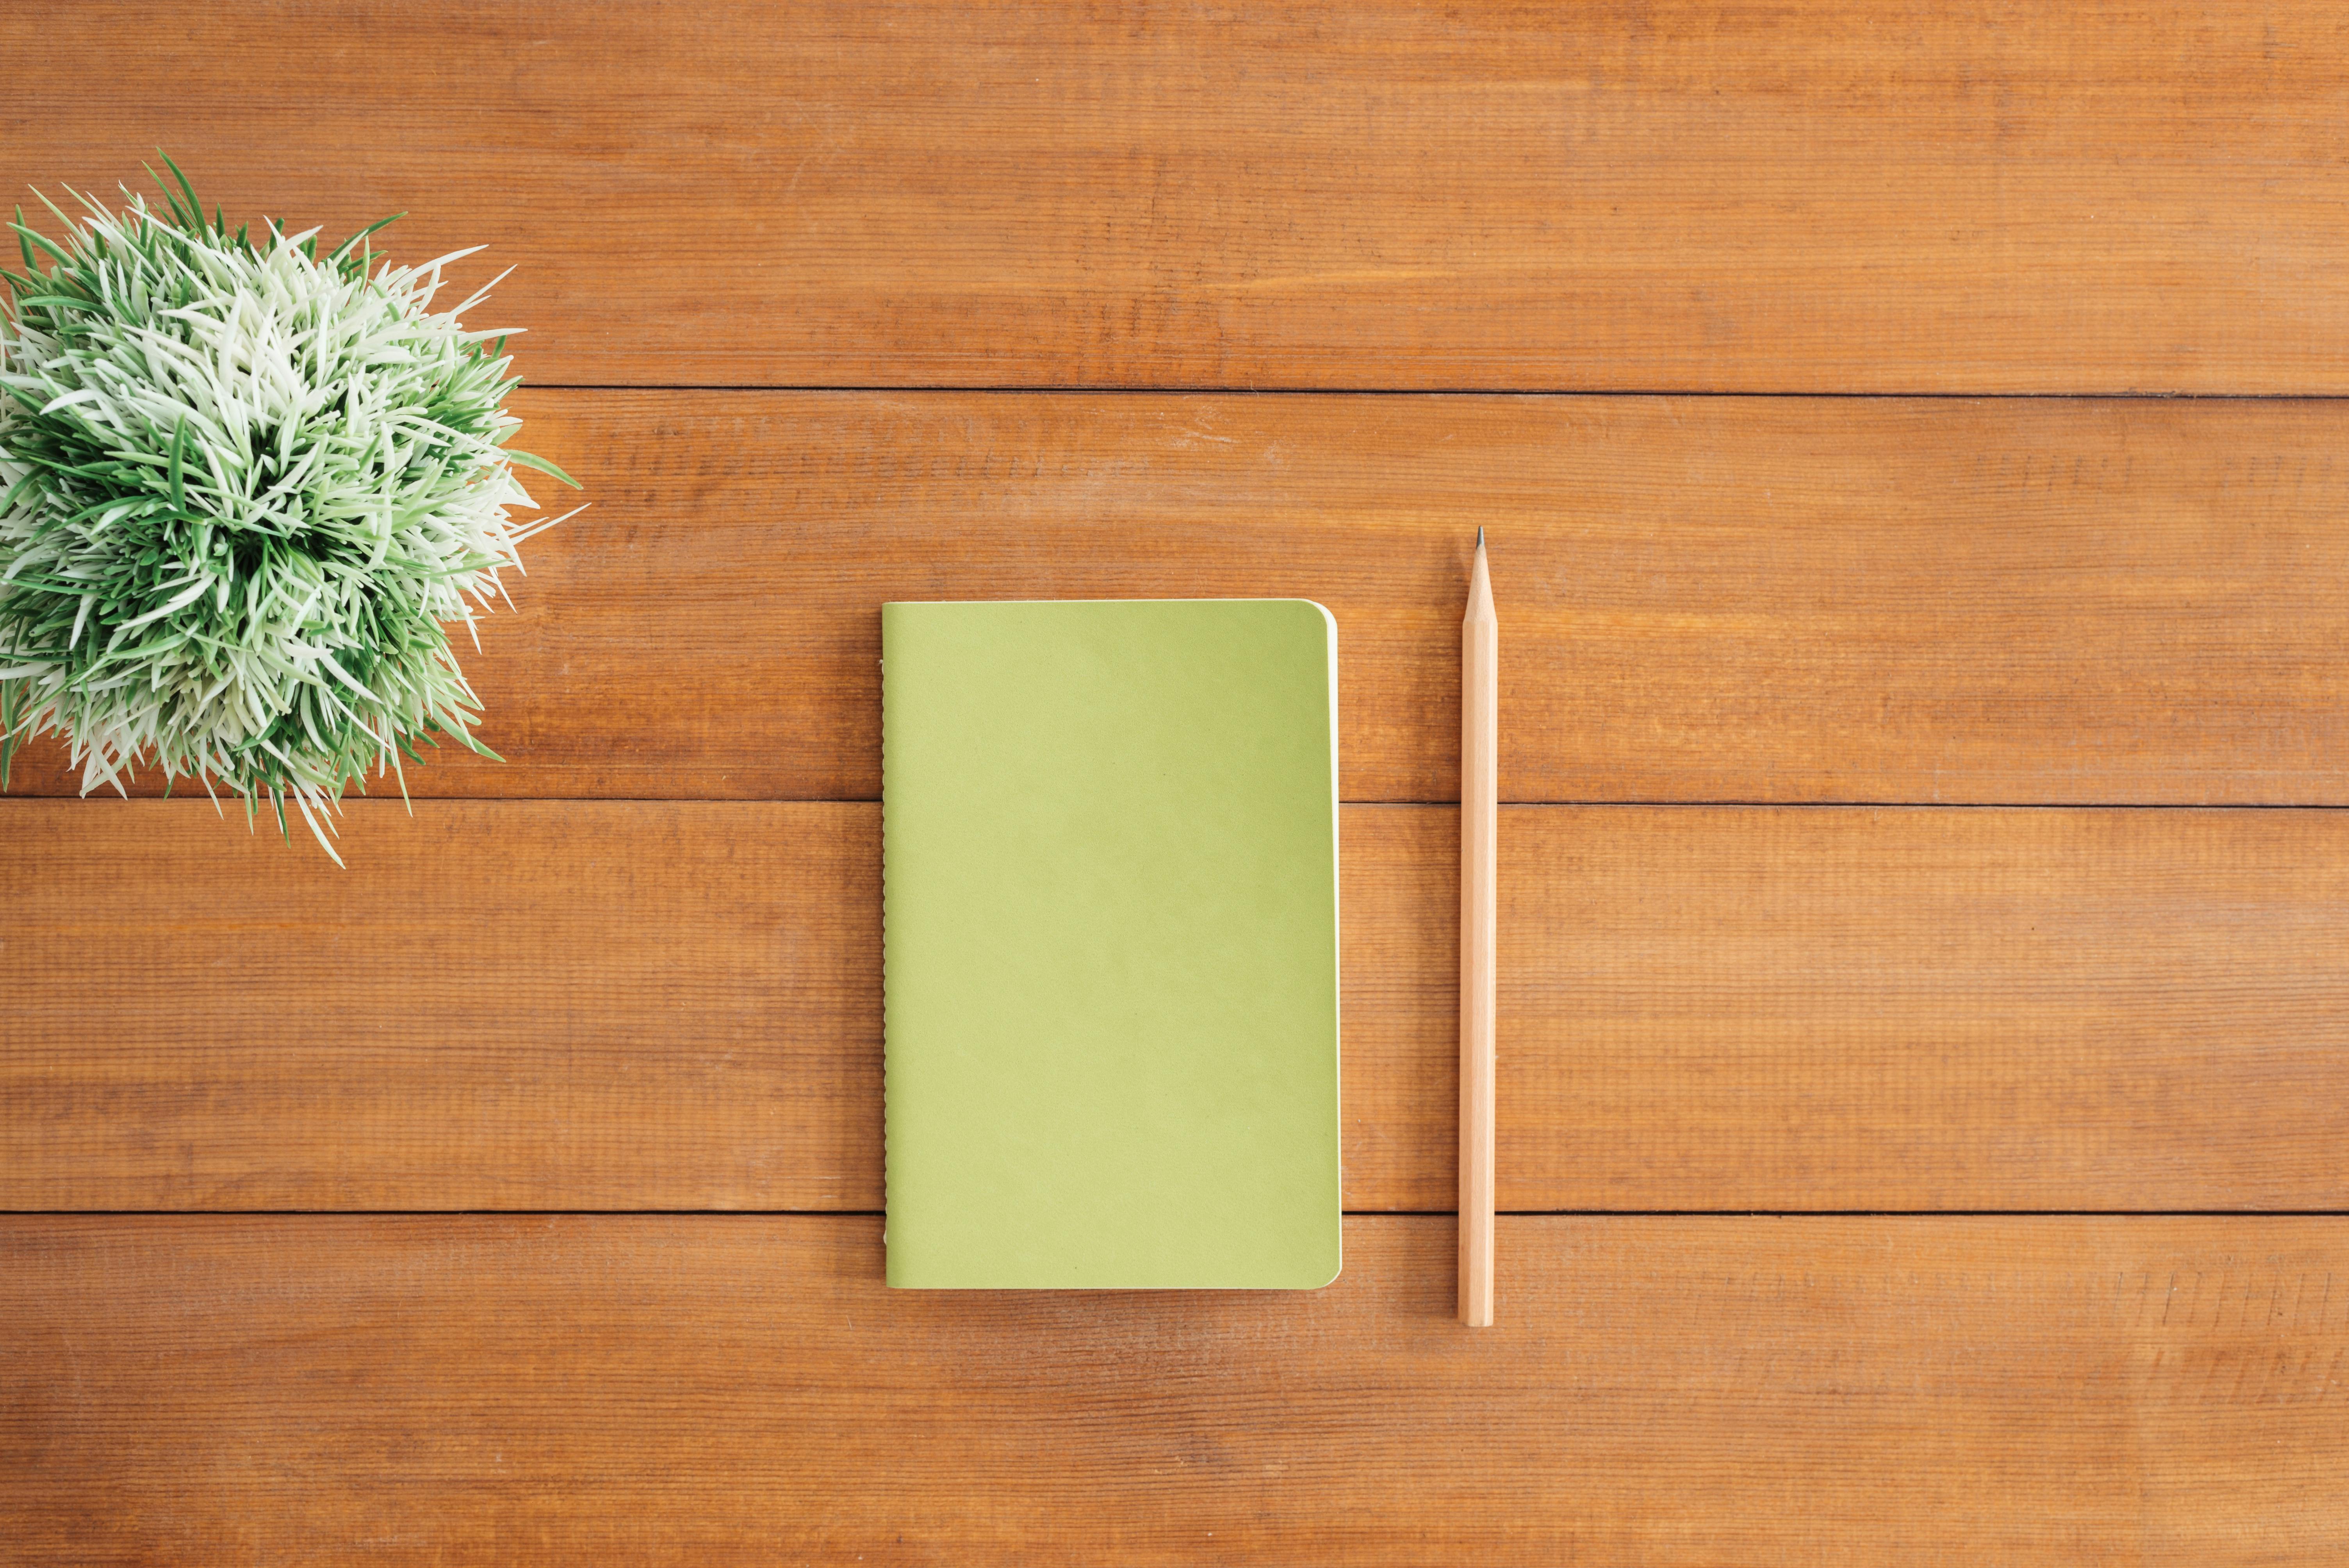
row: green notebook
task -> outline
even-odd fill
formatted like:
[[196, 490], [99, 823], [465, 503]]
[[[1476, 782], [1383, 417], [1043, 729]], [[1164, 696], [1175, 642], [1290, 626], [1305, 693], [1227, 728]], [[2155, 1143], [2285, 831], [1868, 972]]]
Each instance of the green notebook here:
[[1320, 1287], [1340, 1271], [1340, 1232], [1334, 623], [1319, 604], [1296, 600], [889, 603], [883, 608], [887, 1281], [897, 1287]]

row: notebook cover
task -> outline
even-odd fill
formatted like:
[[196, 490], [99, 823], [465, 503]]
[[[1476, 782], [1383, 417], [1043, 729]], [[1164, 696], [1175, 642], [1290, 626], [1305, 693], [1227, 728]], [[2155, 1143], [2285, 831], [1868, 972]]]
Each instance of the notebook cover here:
[[1180, 1287], [1318, 1288], [1340, 1268], [1335, 622], [1309, 600], [893, 603], [884, 606], [884, 885], [887, 1281], [894, 1286], [1068, 1288]]

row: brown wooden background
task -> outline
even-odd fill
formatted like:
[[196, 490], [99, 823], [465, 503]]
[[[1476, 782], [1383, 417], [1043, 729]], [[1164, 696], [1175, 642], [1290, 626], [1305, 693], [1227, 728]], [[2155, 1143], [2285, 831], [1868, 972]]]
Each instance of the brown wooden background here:
[[[1206, 5], [253, 4], [0, 9], [0, 185], [112, 189], [162, 145], [229, 211], [349, 228], [395, 210], [398, 259], [486, 242], [530, 387], [523, 441], [584, 478], [593, 509], [547, 536], [471, 659], [504, 767], [451, 758], [347, 814], [347, 872], [187, 801], [77, 799], [54, 748], [24, 760], [0, 826], [0, 1561], [32, 1563], [2333, 1563], [2349, 1555], [2349, 13], [2329, 4]], [[880, 1284], [875, 608], [886, 597], [1310, 594], [1341, 626], [1348, 1270], [1319, 1295], [892, 1295]], [[1468, 542], [1489, 529], [1505, 635], [1500, 1326], [1451, 1322], [1456, 628]]]

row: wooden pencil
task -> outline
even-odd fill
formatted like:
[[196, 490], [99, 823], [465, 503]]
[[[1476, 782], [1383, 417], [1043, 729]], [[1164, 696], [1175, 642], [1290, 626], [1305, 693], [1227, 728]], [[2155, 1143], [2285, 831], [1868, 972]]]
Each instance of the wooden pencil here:
[[1494, 1321], [1495, 1088], [1497, 771], [1497, 627], [1483, 534], [1479, 528], [1463, 634], [1462, 679], [1460, 1001], [1459, 1312], [1464, 1325], [1489, 1327]]

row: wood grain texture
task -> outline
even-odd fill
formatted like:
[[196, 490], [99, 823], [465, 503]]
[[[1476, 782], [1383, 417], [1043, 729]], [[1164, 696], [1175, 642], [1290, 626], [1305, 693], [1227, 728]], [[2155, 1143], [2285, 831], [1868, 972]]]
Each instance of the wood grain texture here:
[[877, 807], [574, 802], [497, 804], [361, 802], [344, 818], [345, 877], [315, 847], [219, 820], [205, 802], [0, 803], [0, 904], [12, 912], [4, 953], [12, 965], [79, 979], [13, 996], [0, 1041], [0, 1208], [878, 1208], [880, 1185], [880, 867]]
[[[1356, 801], [1457, 799], [1458, 620], [1475, 526], [1488, 526], [1504, 636], [1504, 799], [2349, 804], [2349, 406], [2339, 403], [540, 393], [523, 398], [524, 440], [585, 478], [591, 510], [529, 545], [515, 614], [490, 616], [465, 663], [490, 709], [483, 735], [505, 766], [441, 754], [409, 779], [420, 794], [820, 799], [878, 797], [878, 604], [890, 598], [1303, 595], [1328, 603], [1340, 622], [1342, 789]], [[20, 758], [16, 793], [71, 789], [53, 747]]]
[[2349, 820], [2337, 812], [2078, 810], [1557, 810], [1524, 808], [1504, 811], [1500, 1169], [1505, 1208], [2135, 1209], [2349, 1208]]
[[2349, 1220], [1505, 1218], [1500, 1325], [1472, 1332], [1451, 1321], [1453, 1222], [1439, 1216], [1350, 1221], [1345, 1273], [1322, 1293], [889, 1293], [882, 1284], [879, 1221], [869, 1217], [26, 1218], [0, 1222], [0, 1518], [14, 1562], [757, 1563], [1795, 1563], [2217, 1565], [2334, 1563], [2349, 1553]]
[[[14, 972], [75, 978], [19, 990], [0, 1029], [0, 1208], [880, 1208], [877, 820], [871, 805], [591, 802], [363, 804], [349, 813], [347, 874], [305, 846], [252, 840], [198, 803], [0, 802], [0, 942]], [[1505, 1209], [2184, 1209], [2349, 1207], [2349, 816], [2338, 812], [1512, 808], [1501, 824], [1499, 1204]], [[1455, 1202], [1457, 821], [1451, 809], [1354, 807], [1342, 815], [1345, 1191], [1350, 1208], [1449, 1211]]]
[[1236, 12], [1165, 5], [437, 3], [212, 4], [158, 21], [144, 5], [11, 6], [0, 21], [12, 88], [0, 110], [0, 186], [113, 190], [163, 145], [233, 214], [281, 213], [338, 233], [400, 211], [392, 253], [410, 260], [486, 242], [477, 271], [517, 264], [495, 312], [533, 330], [523, 363], [534, 380], [595, 385], [1098, 385], [1847, 391], [2349, 391], [2349, 176], [2338, 156], [2349, 22], [2325, 0], [2238, 6], [2201, 0], [1900, 9], [1847, 0], [1788, 7], [1690, 0], [1648, 5], [1313, 3]]

